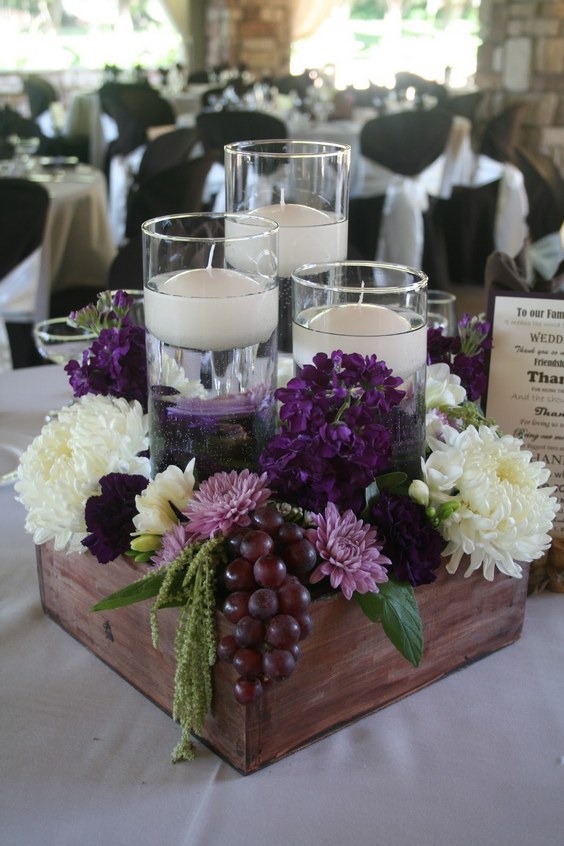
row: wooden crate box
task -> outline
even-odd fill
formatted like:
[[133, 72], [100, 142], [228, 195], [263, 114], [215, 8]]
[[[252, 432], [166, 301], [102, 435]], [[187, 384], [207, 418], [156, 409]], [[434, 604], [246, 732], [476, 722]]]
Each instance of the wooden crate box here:
[[[391, 645], [379, 624], [370, 623], [354, 599], [348, 602], [338, 593], [312, 602], [313, 632], [302, 644], [302, 653], [292, 677], [267, 689], [257, 703], [242, 707], [233, 699], [232, 686], [237, 674], [231, 666], [218, 660], [213, 670], [214, 700], [200, 739], [241, 773], [248, 774], [306, 745], [437, 680], [448, 673], [508, 645], [521, 635], [528, 579], [516, 580], [497, 574], [493, 583], [487, 582], [479, 572], [464, 580], [462, 568], [452, 577], [443, 568], [434, 584], [415, 588], [423, 623], [425, 648], [420, 666], [414, 669]], [[174, 641], [178, 609], [159, 610], [160, 644], [156, 651], [151, 644], [149, 620], [150, 601], [107, 612], [90, 613], [89, 609], [100, 599], [138, 578], [143, 572], [126, 557], [101, 566], [89, 553], [68, 555], [54, 551], [49, 543], [38, 548], [38, 569], [41, 599], [45, 613], [157, 705], [171, 714], [175, 670]], [[218, 638], [232, 631], [232, 624], [217, 612]]]

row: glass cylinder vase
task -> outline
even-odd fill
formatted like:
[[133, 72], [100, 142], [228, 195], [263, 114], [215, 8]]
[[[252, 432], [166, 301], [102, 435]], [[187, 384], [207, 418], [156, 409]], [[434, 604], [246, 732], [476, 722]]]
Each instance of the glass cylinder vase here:
[[278, 226], [272, 221], [258, 217], [222, 214], [189, 214], [153, 219], [143, 224], [144, 299], [149, 390], [150, 450], [153, 475], [174, 464], [184, 469], [191, 458], [196, 458], [195, 474], [200, 481], [219, 471], [258, 469], [258, 456], [275, 430], [276, 402], [278, 297], [277, 274]]
[[292, 289], [291, 274], [299, 266], [307, 262], [343, 261], [347, 256], [350, 155], [350, 146], [314, 141], [290, 140], [269, 140], [265, 141], [248, 141], [230, 144], [225, 147], [226, 211], [231, 212], [248, 212], [275, 220], [279, 225], [279, 290], [280, 294], [279, 351], [291, 352]]
[[424, 453], [425, 437], [425, 391], [427, 340], [427, 277], [423, 272], [405, 267], [381, 263], [350, 261], [346, 262], [305, 265], [293, 273], [293, 356], [297, 375], [320, 351], [328, 355], [337, 350], [369, 356], [374, 355], [392, 369], [392, 375], [402, 379], [399, 389], [405, 392], [400, 404], [381, 416], [380, 421], [390, 429], [392, 436], [392, 457], [394, 469], [403, 471], [411, 478], [420, 477], [420, 460]]

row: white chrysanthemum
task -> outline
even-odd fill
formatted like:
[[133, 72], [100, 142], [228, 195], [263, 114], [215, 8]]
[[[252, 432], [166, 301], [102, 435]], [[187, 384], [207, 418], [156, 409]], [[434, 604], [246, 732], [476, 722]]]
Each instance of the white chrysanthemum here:
[[206, 398], [207, 394], [206, 390], [199, 380], [189, 380], [186, 378], [184, 368], [171, 356], [163, 354], [161, 360], [161, 366], [162, 370], [160, 379], [161, 383], [168, 386], [176, 389], [183, 397], [190, 398]]
[[181, 511], [185, 508], [192, 495], [195, 483], [194, 468], [195, 461], [193, 458], [183, 472], [179, 467], [172, 465], [168, 467], [162, 472], [157, 474], [141, 494], [136, 497], [136, 505], [138, 513], [133, 520], [137, 533], [162, 534], [178, 523], [178, 517], [172, 506]]
[[124, 399], [88, 394], [61, 409], [56, 418], [44, 426], [41, 433], [22, 455], [15, 487], [20, 501], [27, 509], [26, 530], [32, 533], [36, 545], [53, 539], [57, 551], [67, 547], [70, 551], [85, 552], [81, 542], [87, 534], [84, 513], [86, 499], [100, 492], [99, 479], [108, 473], [117, 472], [149, 476], [149, 460], [138, 455], [148, 449], [148, 420], [137, 400], [131, 403]]
[[509, 435], [500, 436], [495, 428], [470, 426], [461, 432], [451, 427], [445, 427], [445, 440], [424, 464], [424, 477], [430, 492], [430, 504], [435, 506], [456, 501], [460, 507], [439, 525], [447, 544], [443, 554], [451, 557], [447, 569], [452, 573], [456, 572], [464, 553], [471, 557], [465, 576], [482, 567], [485, 578], [492, 581], [496, 567], [508, 576], [521, 577], [521, 568], [517, 562], [529, 562], [541, 556], [551, 543], [549, 534], [555, 514], [559, 507], [556, 498], [552, 496], [555, 488], [545, 486], [551, 473], [543, 462], [532, 461], [532, 454], [522, 448], [523, 442]]
[[451, 406], [459, 405], [466, 400], [466, 390], [461, 384], [460, 377], [452, 373], [448, 364], [444, 363], [431, 364], [427, 366], [426, 386], [425, 393], [426, 409], [431, 409], [446, 405]]

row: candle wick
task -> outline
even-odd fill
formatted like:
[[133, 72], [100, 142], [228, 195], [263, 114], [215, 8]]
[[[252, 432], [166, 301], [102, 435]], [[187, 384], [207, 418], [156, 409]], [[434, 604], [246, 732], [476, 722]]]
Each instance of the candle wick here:
[[212, 264], [215, 247], [215, 243], [214, 242], [211, 246], [207, 265], [206, 270], [211, 270], [212, 268]]
[[[359, 303], [357, 304], [362, 304], [363, 302], [363, 300], [364, 292], [362, 291], [359, 297]], [[361, 288], [364, 289], [365, 285], [365, 283], [363, 279], [361, 282]]]

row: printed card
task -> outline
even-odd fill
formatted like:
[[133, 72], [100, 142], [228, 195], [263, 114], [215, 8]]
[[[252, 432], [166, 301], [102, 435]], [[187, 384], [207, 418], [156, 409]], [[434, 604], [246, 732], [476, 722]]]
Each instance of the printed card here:
[[555, 492], [561, 507], [554, 520], [554, 535], [564, 536], [564, 300], [550, 295], [507, 292], [491, 292], [488, 317], [492, 325], [493, 343], [490, 359], [488, 388], [485, 404], [486, 414], [496, 420], [503, 432], [522, 438], [534, 459], [544, 461], [551, 471], [550, 484], [556, 486]]

